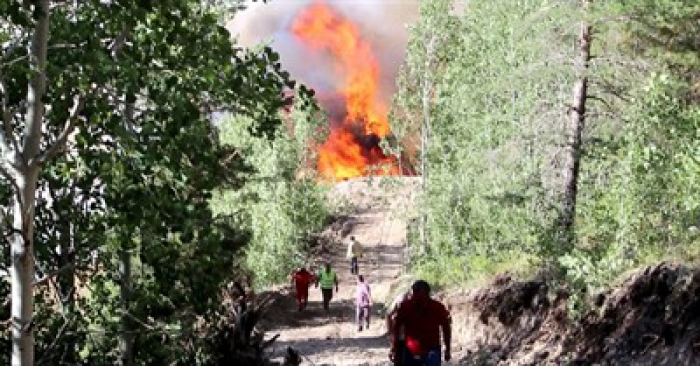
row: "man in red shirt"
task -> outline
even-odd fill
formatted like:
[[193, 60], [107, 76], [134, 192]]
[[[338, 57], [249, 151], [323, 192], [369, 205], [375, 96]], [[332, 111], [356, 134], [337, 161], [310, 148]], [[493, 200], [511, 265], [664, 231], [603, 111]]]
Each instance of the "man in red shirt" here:
[[441, 366], [440, 328], [441, 329], [445, 345], [444, 356], [445, 361], [449, 361], [451, 357], [451, 333], [450, 314], [443, 304], [430, 297], [430, 286], [426, 281], [418, 280], [412, 286], [412, 294], [410, 299], [401, 304], [397, 312], [394, 328], [394, 340], [398, 339], [402, 329], [405, 343], [405, 349], [402, 355], [396, 354], [395, 344], [392, 348], [391, 357], [403, 366]]
[[308, 292], [310, 285], [313, 280], [313, 275], [309, 272], [302, 266], [296, 271], [292, 275], [291, 283], [295, 286], [296, 294], [296, 299], [298, 306], [298, 310], [301, 311], [307, 306], [308, 302]]

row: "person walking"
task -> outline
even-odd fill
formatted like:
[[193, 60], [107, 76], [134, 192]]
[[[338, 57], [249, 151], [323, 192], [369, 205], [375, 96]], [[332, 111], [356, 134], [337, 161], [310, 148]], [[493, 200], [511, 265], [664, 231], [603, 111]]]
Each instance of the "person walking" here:
[[[412, 286], [412, 297], [400, 305], [397, 311], [394, 327], [394, 339], [398, 340], [401, 330], [405, 341], [405, 350], [401, 354], [397, 354], [397, 344], [392, 345], [390, 356], [393, 360], [400, 359], [401, 366], [441, 366], [441, 355], [448, 362], [451, 358], [451, 325], [450, 314], [444, 305], [430, 297], [430, 286], [426, 281], [418, 280]], [[444, 343], [444, 354], [441, 354], [440, 335], [441, 329]]]
[[358, 280], [356, 290], [356, 298], [355, 302], [356, 308], [356, 319], [358, 326], [358, 331], [363, 331], [363, 326], [368, 329], [370, 322], [370, 315], [372, 303], [372, 299], [370, 287], [363, 275], [358, 275]]
[[296, 299], [299, 311], [301, 311], [307, 307], [308, 303], [308, 291], [314, 277], [304, 266], [300, 266], [292, 275], [291, 281], [295, 288], [296, 294]]
[[323, 304], [323, 308], [327, 311], [329, 310], [329, 304], [332, 299], [333, 295], [333, 287], [335, 287], [335, 292], [338, 293], [338, 281], [337, 276], [335, 272], [331, 267], [330, 262], [326, 262], [325, 266], [320, 272], [317, 278], [316, 287], [320, 284], [322, 295]]
[[359, 265], [358, 261], [361, 256], [362, 258], [363, 252], [363, 248], [362, 244], [358, 242], [354, 236], [351, 236], [350, 241], [348, 244], [347, 253], [347, 257], [350, 261], [350, 265], [351, 273], [356, 275], [359, 274]]

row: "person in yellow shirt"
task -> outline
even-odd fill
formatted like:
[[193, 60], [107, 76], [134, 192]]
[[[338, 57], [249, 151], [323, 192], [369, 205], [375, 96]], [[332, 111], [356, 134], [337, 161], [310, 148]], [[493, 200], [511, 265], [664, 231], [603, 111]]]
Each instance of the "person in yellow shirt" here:
[[331, 267], [330, 262], [326, 262], [325, 266], [319, 273], [317, 277], [316, 288], [320, 283], [321, 289], [323, 302], [323, 306], [324, 310], [329, 311], [329, 304], [332, 298], [333, 294], [333, 287], [335, 287], [335, 292], [338, 293], [338, 280], [337, 276], [335, 272]]
[[350, 265], [351, 273], [355, 275], [359, 274], [359, 258], [361, 258], [363, 254], [363, 246], [356, 240], [354, 236], [351, 236], [347, 251], [347, 257], [350, 261]]

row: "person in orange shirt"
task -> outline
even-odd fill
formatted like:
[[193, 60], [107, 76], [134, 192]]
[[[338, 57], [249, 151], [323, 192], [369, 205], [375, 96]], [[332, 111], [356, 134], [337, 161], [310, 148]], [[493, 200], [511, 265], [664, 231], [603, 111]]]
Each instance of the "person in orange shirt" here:
[[314, 277], [311, 273], [307, 271], [305, 267], [301, 266], [292, 274], [291, 282], [295, 286], [296, 294], [296, 299], [298, 306], [298, 310], [301, 311], [307, 307], [308, 301], [308, 295], [310, 286], [313, 281]]

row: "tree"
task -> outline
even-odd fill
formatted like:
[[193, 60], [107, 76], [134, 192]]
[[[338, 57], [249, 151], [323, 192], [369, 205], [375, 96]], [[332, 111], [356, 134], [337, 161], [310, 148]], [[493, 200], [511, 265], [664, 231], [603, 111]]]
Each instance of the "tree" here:
[[[413, 38], [408, 51], [409, 57], [400, 79], [400, 83], [405, 83], [395, 97], [393, 113], [394, 125], [393, 141], [387, 141], [389, 153], [399, 156], [403, 155], [403, 151], [410, 151], [409, 145], [414, 141], [414, 135], [419, 135], [419, 169], [421, 180], [421, 188], [424, 193], [428, 191], [430, 167], [429, 156], [431, 149], [431, 125], [434, 112], [432, 110], [438, 90], [440, 78], [444, 75], [446, 61], [451, 52], [449, 48], [456, 42], [449, 36], [450, 32], [444, 32], [445, 29], [456, 30], [458, 26], [449, 1], [436, 1], [424, 4], [421, 10], [424, 21], [412, 29]], [[418, 230], [420, 246], [418, 252], [425, 253], [430, 239], [428, 233], [428, 210], [420, 210]], [[415, 116], [420, 116], [419, 122], [415, 121]]]
[[[501, 262], [535, 259], [540, 251], [539, 241], [547, 235], [560, 202], [562, 182], [559, 176], [560, 145], [564, 135], [562, 110], [566, 110], [566, 94], [561, 86], [573, 78], [565, 72], [572, 57], [567, 46], [573, 37], [569, 23], [578, 14], [571, 1], [547, 5], [539, 1], [515, 2], [498, 2], [474, 1], [461, 13], [446, 2], [432, 2], [424, 6], [420, 20], [412, 30], [406, 62], [402, 71], [393, 111], [392, 126], [400, 141], [407, 136], [398, 135], [402, 130], [415, 135], [420, 124], [414, 116], [422, 115], [420, 83], [416, 82], [429, 73], [432, 77], [434, 93], [430, 101], [430, 135], [425, 164], [430, 173], [418, 208], [426, 218], [427, 251], [415, 259], [418, 270], [428, 277], [436, 275], [456, 281], [490, 271]], [[437, 45], [432, 70], [425, 70], [427, 57], [425, 36], [432, 29], [445, 29]]]
[[[696, 36], [698, 5], [687, 0], [610, 2], [536, 1], [471, 1], [461, 14], [447, 2], [425, 3], [412, 33], [392, 112], [392, 128], [403, 147], [420, 144], [422, 77], [430, 74], [434, 90], [429, 107], [430, 134], [421, 161], [429, 172], [417, 215], [426, 217], [427, 254], [413, 257], [417, 272], [438, 282], [466, 281], [501, 270], [521, 271], [545, 265], [549, 272], [582, 288], [599, 288], [620, 273], [652, 258], [659, 258], [665, 247], [681, 257], [692, 255], [692, 243], [696, 243], [697, 199], [688, 193], [696, 187], [697, 159], [690, 158], [696, 145], [688, 139], [696, 125], [698, 66]], [[443, 36], [431, 64], [425, 35], [438, 27]], [[423, 242], [418, 235], [411, 235], [411, 245]], [[445, 26], [430, 27], [446, 18]]]
[[583, 151], [585, 163], [580, 171], [575, 230], [577, 244], [574, 251], [562, 258], [568, 279], [582, 286], [599, 289], [628, 269], [670, 257], [677, 261], [691, 258], [699, 236], [694, 227], [696, 221], [698, 201], [690, 192], [696, 188], [697, 162], [690, 158], [696, 145], [692, 137], [697, 127], [697, 93], [692, 90], [699, 63], [688, 35], [696, 33], [697, 23], [691, 20], [700, 8], [692, 1], [635, 1], [621, 2], [591, 2], [588, 18], [595, 28], [595, 57], [591, 57], [589, 72], [596, 77], [589, 80], [589, 104], [586, 147]]
[[[66, 178], [78, 171], [70, 169], [60, 172], [64, 182], [77, 184], [60, 192], [69, 195], [88, 196], [89, 212], [101, 211], [107, 227], [116, 230], [112, 216], [121, 209], [111, 199], [94, 195], [101, 185], [110, 187], [110, 177], [123, 176], [123, 171], [105, 169], [105, 163], [123, 163], [114, 159], [133, 143], [148, 136], [151, 147], [162, 145], [162, 138], [188, 127], [185, 118], [171, 124], [164, 116], [173, 111], [171, 101], [178, 101], [182, 118], [196, 116], [199, 120], [192, 132], [206, 132], [189, 141], [206, 144], [211, 134], [201, 128], [209, 122], [202, 117], [215, 108], [233, 108], [238, 113], [261, 116], [256, 128], [263, 133], [280, 122], [270, 111], [275, 111], [285, 104], [281, 91], [289, 74], [282, 74], [272, 52], [268, 49], [249, 58], [232, 48], [228, 32], [216, 24], [216, 15], [203, 11], [198, 2], [173, 0], [156, 4], [121, 1], [106, 3], [71, 3], [43, 1], [23, 6], [16, 2], [3, 5], [1, 13], [12, 36], [3, 45], [3, 61], [1, 70], [3, 131], [0, 141], [2, 156], [0, 170], [14, 197], [12, 251], [12, 275], [13, 364], [33, 365], [33, 332], [36, 328], [32, 298], [34, 291], [34, 266], [40, 264], [35, 255], [47, 251], [45, 246], [35, 247], [36, 234], [34, 229], [36, 196], [43, 172], [57, 173], [55, 169], [47, 169], [53, 158], [71, 156], [64, 166], [78, 163], [89, 172], [80, 179]], [[137, 123], [130, 127], [119, 118], [124, 105], [145, 106], [134, 119]], [[206, 206], [206, 191], [213, 180], [200, 179], [203, 185], [192, 188], [199, 196], [197, 209]], [[125, 209], [133, 209], [134, 192], [140, 186], [124, 186], [119, 193], [126, 193]], [[70, 222], [59, 238], [64, 243], [73, 237]], [[217, 161], [224, 152], [214, 149], [203, 163]], [[182, 53], [196, 48], [199, 42], [207, 52]], [[144, 221], [122, 218], [125, 227]], [[148, 175], [155, 166], [145, 166], [141, 172]], [[44, 273], [49, 277], [66, 271], [59, 267], [55, 273]], [[181, 167], [165, 160], [164, 166]], [[75, 266], [75, 260], [70, 260], [66, 268]], [[133, 142], [123, 146], [123, 137]], [[26, 54], [24, 45], [33, 45]], [[77, 156], [66, 151], [80, 151]], [[140, 159], [137, 151], [133, 161]], [[178, 94], [176, 99], [168, 90]], [[24, 117], [19, 112], [26, 109]]]
[[0, 137], [0, 152], [2, 156], [0, 163], [0, 170], [14, 189], [11, 254], [12, 302], [12, 334], [13, 344], [12, 365], [34, 365], [33, 313], [34, 309], [33, 292], [34, 270], [34, 212], [37, 181], [41, 167], [63, 144], [68, 135], [72, 130], [71, 126], [83, 107], [83, 96], [76, 97], [64, 134], [47, 149], [41, 150], [45, 108], [44, 101], [46, 85], [47, 51], [48, 46], [50, 5], [49, 0], [43, 0], [35, 3], [33, 11], [34, 19], [29, 57], [31, 74], [27, 92], [23, 139], [16, 139], [12, 124], [13, 113], [8, 109], [8, 88], [2, 87], [4, 132]]
[[251, 135], [250, 124], [255, 122], [251, 119], [238, 117], [221, 124], [221, 138], [223, 143], [233, 148], [245, 157], [244, 163], [251, 168], [245, 176], [241, 189], [221, 189], [213, 199], [213, 208], [219, 217], [228, 218], [251, 233], [251, 241], [245, 252], [243, 266], [255, 275], [256, 286], [270, 285], [286, 278], [292, 268], [306, 263], [313, 233], [318, 232], [327, 220], [329, 213], [323, 186], [317, 183], [315, 148], [325, 141], [326, 116], [322, 114], [308, 90], [301, 86], [295, 92], [295, 103], [287, 114], [286, 123], [274, 132], [272, 140]]

